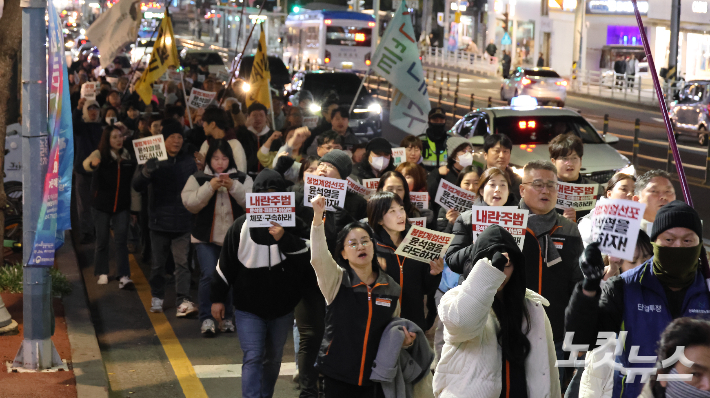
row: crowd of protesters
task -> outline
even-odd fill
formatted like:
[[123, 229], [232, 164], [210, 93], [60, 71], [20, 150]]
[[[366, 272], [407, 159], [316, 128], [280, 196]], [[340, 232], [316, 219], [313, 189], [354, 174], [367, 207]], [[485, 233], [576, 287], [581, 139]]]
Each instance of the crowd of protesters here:
[[[98, 61], [82, 57], [70, 67], [75, 149], [74, 185], [80, 244], [95, 244], [94, 271], [99, 285], [109, 285], [109, 241], [113, 230], [118, 288], [132, 288], [129, 252], [140, 252], [142, 262], [150, 264], [151, 312], [175, 309], [177, 317], [197, 317], [204, 337], [236, 331], [243, 354], [242, 397], [272, 397], [288, 334], [295, 329], [300, 397], [357, 397], [710, 397], [710, 296], [701, 265], [702, 224], [697, 211], [676, 198], [670, 174], [654, 169], [638, 177], [618, 173], [600, 188], [600, 196], [646, 203], [633, 262], [603, 255], [592, 237], [592, 221], [588, 212], [556, 208], [558, 183], [595, 184], [580, 173], [585, 144], [572, 134], [556, 136], [549, 144], [550, 161], [532, 161], [516, 172], [509, 164], [513, 142], [503, 134], [487, 135], [479, 155], [469, 140], [446, 132], [446, 113], [434, 107], [425, 134], [404, 138], [405, 160], [396, 166], [389, 140], [356, 135], [349, 127], [350, 110], [335, 99], [324, 104], [317, 127], [310, 129], [302, 124], [312, 97], [301, 91], [291, 107], [275, 95], [270, 106], [254, 103], [247, 107], [245, 93], [225, 85], [197, 65], [186, 66], [184, 81], [171, 82], [146, 105], [118, 66], [97, 73]], [[433, 201], [441, 179], [476, 194], [475, 206], [513, 206], [530, 212], [523, 249], [505, 229], [492, 225], [474, 240], [471, 211], [447, 210]], [[246, 221], [246, 193], [295, 192], [296, 227], [249, 227]], [[455, 235], [445, 257], [422, 263], [395, 253], [411, 227], [409, 219], [424, 217], [427, 228]], [[304, 178], [309, 175], [356, 181], [379, 178], [377, 190], [368, 199], [348, 191], [342, 207], [328, 211], [320, 194], [305, 206]], [[573, 343], [588, 346], [587, 360], [615, 354], [612, 347], [596, 347], [598, 332], [623, 332], [626, 340], [616, 355], [617, 364], [558, 367], [555, 363], [572, 355], [565, 332], [574, 332]], [[139, 166], [131, 140], [158, 135], [163, 136], [168, 160], [151, 159]], [[192, 87], [216, 93], [214, 104], [200, 110], [184, 106]], [[647, 384], [618, 369], [658, 368]], [[81, 84], [96, 80], [102, 83], [95, 99], [82, 98]], [[430, 201], [423, 209], [414, 205], [409, 194], [428, 192]], [[677, 346], [684, 346], [688, 361], [668, 364]], [[165, 303], [167, 281], [175, 282], [176, 303]], [[662, 374], [691, 374], [690, 381], [663, 381]], [[192, 273], [199, 274], [197, 297], [190, 296]], [[636, 363], [633, 357], [657, 355], [659, 360]], [[433, 348], [423, 333], [435, 329]]]

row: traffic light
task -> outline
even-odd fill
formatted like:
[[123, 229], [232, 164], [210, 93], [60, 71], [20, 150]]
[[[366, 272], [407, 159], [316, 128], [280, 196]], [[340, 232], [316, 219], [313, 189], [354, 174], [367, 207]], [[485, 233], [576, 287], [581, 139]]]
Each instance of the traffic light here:
[[506, 10], [503, 14], [504, 19], [503, 22], [503, 30], [506, 32], [508, 32], [509, 20], [509, 14], [507, 10], [506, 8]]
[[294, 13], [298, 13], [300, 10], [300, 6], [298, 5], [293, 5], [291, 11]]

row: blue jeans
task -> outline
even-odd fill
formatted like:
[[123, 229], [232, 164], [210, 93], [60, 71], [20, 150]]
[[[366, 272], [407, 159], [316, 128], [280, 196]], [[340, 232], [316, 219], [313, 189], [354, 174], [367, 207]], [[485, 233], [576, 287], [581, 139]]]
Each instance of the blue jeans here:
[[293, 312], [272, 320], [266, 320], [252, 313], [235, 310], [235, 322], [240, 346], [244, 354], [242, 369], [242, 398], [265, 398], [273, 396], [275, 384], [279, 375], [284, 346], [289, 332], [292, 328], [294, 317]]
[[176, 290], [176, 307], [186, 300], [191, 302], [190, 291], [191, 272], [188, 265], [188, 254], [190, 246], [190, 232], [167, 232], [151, 230], [150, 233], [153, 257], [151, 267], [151, 272], [149, 281], [151, 288], [151, 295], [161, 299], [165, 299], [165, 286], [166, 282], [165, 267], [169, 255], [172, 251], [175, 266], [174, 274]]
[[[194, 245], [197, 259], [200, 267], [201, 273], [198, 290], [198, 296], [199, 320], [201, 322], [207, 319], [214, 319], [211, 314], [211, 307], [212, 303], [210, 299], [211, 284], [220, 254], [221, 250], [221, 246], [211, 243], [198, 243]], [[225, 316], [233, 313], [231, 289], [225, 302]]]
[[95, 226], [96, 236], [94, 261], [95, 269], [95, 275], [107, 275], [109, 271], [109, 252], [110, 230], [113, 229], [116, 249], [116, 253], [115, 257], [117, 269], [117, 277], [127, 276], [130, 277], [130, 269], [128, 255], [127, 242], [128, 228], [130, 220], [130, 212], [126, 210], [116, 213], [110, 213], [91, 208]]

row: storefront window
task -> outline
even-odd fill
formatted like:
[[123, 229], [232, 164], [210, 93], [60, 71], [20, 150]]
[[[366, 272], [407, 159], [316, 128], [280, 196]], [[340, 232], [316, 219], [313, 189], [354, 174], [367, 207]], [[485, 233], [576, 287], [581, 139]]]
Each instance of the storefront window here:
[[609, 25], [607, 28], [607, 45], [627, 45], [636, 46], [641, 45], [641, 41], [640, 32], [637, 26], [623, 26]]
[[698, 79], [706, 79], [710, 78], [710, 66], [709, 62], [710, 50], [710, 35], [687, 33], [687, 43], [686, 76], [687, 80]]

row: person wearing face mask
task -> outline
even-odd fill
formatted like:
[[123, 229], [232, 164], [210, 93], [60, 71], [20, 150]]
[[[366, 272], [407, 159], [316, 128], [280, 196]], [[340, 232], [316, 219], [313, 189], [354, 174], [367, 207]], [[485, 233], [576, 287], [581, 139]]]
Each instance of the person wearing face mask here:
[[647, 205], [641, 223], [641, 228], [648, 233], [650, 233], [657, 213], [661, 207], [676, 199], [676, 193], [668, 172], [661, 170], [650, 170], [638, 178], [634, 188], [634, 192], [633, 200]]
[[463, 137], [453, 136], [446, 143], [449, 156], [445, 165], [433, 170], [429, 172], [427, 179], [427, 184], [430, 201], [430, 209], [437, 215], [441, 206], [434, 202], [439, 185], [442, 178], [453, 184], [457, 184], [459, 175], [463, 168], [473, 165], [473, 156], [471, 143]]
[[519, 398], [532, 397], [561, 397], [551, 325], [545, 309], [550, 304], [544, 297], [526, 288], [528, 284], [526, 271], [530, 261], [521, 251], [511, 234], [499, 225], [491, 225], [477, 238], [471, 258], [472, 266], [467, 269], [463, 283], [447, 292], [442, 298], [439, 307], [439, 315], [445, 330], [445, 344], [434, 377], [433, 389], [436, 397], [475, 397], [488, 398], [511, 397]]
[[[572, 344], [595, 344], [599, 331], [619, 333], [623, 329], [627, 333], [622, 353], [615, 360], [626, 368], [650, 368], [654, 363], [629, 362], [632, 348], [639, 351], [633, 354], [642, 357], [653, 355], [663, 331], [673, 319], [686, 316], [707, 318], [710, 305], [710, 296], [702, 271], [699, 266], [702, 247], [702, 223], [697, 212], [682, 201], [673, 201], [661, 208], [656, 215], [650, 237], [653, 244], [653, 257], [640, 266], [610, 279], [601, 288], [600, 283], [604, 270], [604, 265], [597, 242], [588, 245], [578, 264], [585, 279], [576, 285], [566, 311], [565, 327], [567, 332], [575, 332]], [[637, 376], [631, 383], [621, 372], [615, 370], [612, 397], [638, 397], [644, 385]], [[644, 310], [653, 307], [653, 312]]]
[[365, 179], [378, 178], [383, 174], [389, 171], [393, 171], [395, 167], [392, 162], [392, 151], [391, 144], [384, 138], [379, 137], [370, 141], [366, 148], [366, 153], [362, 161], [354, 166], [352, 176], [359, 182]]
[[101, 118], [102, 122], [102, 127], [104, 127], [116, 124], [118, 121], [118, 111], [115, 107], [108, 106], [103, 109]]
[[[446, 141], [452, 136], [446, 133], [446, 114], [442, 108], [437, 107], [430, 110], [428, 117], [428, 126], [425, 133], [418, 136], [422, 143], [423, 149], [421, 154], [422, 158], [421, 165], [428, 171], [432, 171], [447, 163], [447, 150], [451, 148]], [[448, 152], [449, 157], [452, 154]]]
[[81, 98], [78, 103], [78, 107], [73, 116], [74, 163], [74, 184], [77, 206], [77, 213], [79, 221], [79, 230], [81, 235], [80, 244], [92, 243], [94, 239], [94, 223], [91, 211], [91, 185], [92, 175], [83, 168], [83, 161], [94, 151], [98, 149], [103, 132], [103, 128], [101, 123], [99, 105], [97, 101]]
[[[636, 179], [634, 176], [622, 173], [616, 173], [607, 183], [606, 189], [603, 191], [602, 196], [611, 199], [621, 199], [632, 200], [634, 192]], [[585, 247], [592, 242], [592, 231], [593, 227], [591, 217], [591, 213], [589, 213], [578, 220], [578, 228]]]
[[411, 320], [423, 330], [428, 330], [424, 308], [424, 296], [432, 293], [440, 283], [443, 266], [443, 259], [439, 258], [426, 263], [394, 254], [412, 225], [408, 223], [403, 200], [396, 193], [381, 191], [374, 194], [368, 201], [368, 223], [374, 232], [375, 250], [380, 268], [399, 284], [401, 288], [399, 300], [401, 311], [401, 317]]
[[[703, 319], [696, 319], [685, 317], [677, 319], [670, 323], [661, 336], [657, 352], [658, 356], [656, 364], [658, 371], [657, 376], [651, 376], [651, 380], [646, 384], [639, 398], [710, 398], [710, 321]], [[679, 349], [683, 349], [684, 357], [692, 363], [692, 365], [678, 361], [669, 366], [664, 366], [662, 362], [672, 360]], [[666, 374], [689, 377], [688, 381], [667, 381], [657, 380], [660, 374]]]
[[[215, 319], [211, 316], [210, 287], [211, 279], [217, 264], [226, 233], [236, 219], [246, 212], [246, 193], [252, 192], [253, 180], [237, 168], [232, 152], [231, 145], [225, 140], [217, 139], [210, 144], [206, 157], [209, 161], [204, 170], [193, 174], [188, 180], [181, 194], [183, 206], [194, 215], [190, 241], [194, 246], [201, 273], [198, 292], [199, 316], [202, 336], [213, 337], [216, 331]], [[227, 303], [229, 316], [219, 326], [220, 332], [234, 332], [235, 328], [232, 318], [231, 299]]]
[[[475, 192], [483, 172], [478, 166], [470, 165], [462, 169], [458, 176], [457, 182], [457, 186], [463, 189], [471, 192]], [[451, 233], [455, 222], [459, 218], [460, 214], [457, 210], [453, 209], [447, 210], [441, 207], [438, 214], [437, 221], [438, 225], [437, 230], [447, 233]]]

